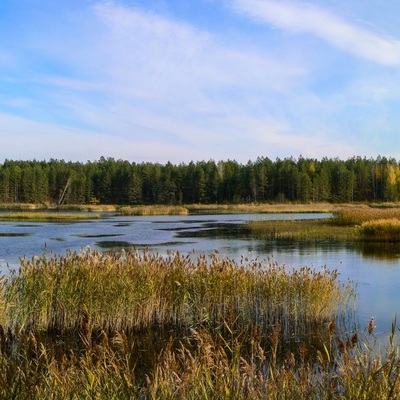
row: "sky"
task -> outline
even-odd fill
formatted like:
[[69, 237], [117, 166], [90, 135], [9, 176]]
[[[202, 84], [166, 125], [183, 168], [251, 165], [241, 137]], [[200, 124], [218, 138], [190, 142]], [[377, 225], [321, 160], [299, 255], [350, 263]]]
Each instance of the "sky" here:
[[255, 161], [259, 157], [277, 158], [294, 157], [347, 159], [356, 156], [376, 159], [378, 155], [400, 159], [400, 6], [397, 0], [69, 0], [0, 0], [0, 160], [42, 160], [57, 159], [86, 162], [111, 157], [135, 162], [184, 163], [213, 160]]

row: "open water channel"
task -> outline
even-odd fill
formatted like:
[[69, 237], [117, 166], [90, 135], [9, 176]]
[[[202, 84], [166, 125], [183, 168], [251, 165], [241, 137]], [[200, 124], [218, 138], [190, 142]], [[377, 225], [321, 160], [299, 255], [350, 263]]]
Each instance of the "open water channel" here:
[[357, 290], [357, 313], [360, 330], [364, 328], [373, 315], [376, 320], [376, 333], [385, 336], [390, 332], [392, 323], [400, 309], [400, 255], [394, 250], [375, 251], [352, 244], [339, 244], [325, 241], [308, 243], [300, 242], [280, 242], [250, 239], [242, 234], [236, 236], [237, 226], [251, 220], [313, 218], [328, 218], [331, 214], [255, 214], [221, 215], [159, 216], [133, 217], [110, 213], [103, 213], [99, 219], [70, 222], [0, 222], [0, 264], [3, 268], [3, 274], [7, 273], [7, 267], [18, 268], [20, 257], [40, 256], [43, 252], [63, 255], [67, 249], [79, 252], [88, 246], [94, 250], [105, 250], [127, 248], [147, 249], [164, 256], [173, 251], [178, 251], [182, 254], [207, 255], [218, 250], [219, 256], [232, 258], [239, 262], [242, 256], [250, 261], [256, 259], [260, 261], [271, 259], [279, 264], [285, 264], [294, 268], [308, 266], [319, 270], [322, 266], [338, 270], [343, 281], [349, 278], [355, 283]]

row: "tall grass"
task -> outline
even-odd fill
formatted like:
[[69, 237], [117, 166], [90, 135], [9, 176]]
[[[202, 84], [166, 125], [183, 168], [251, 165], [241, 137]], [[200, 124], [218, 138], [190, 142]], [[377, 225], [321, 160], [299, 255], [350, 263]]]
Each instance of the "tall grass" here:
[[362, 239], [366, 241], [383, 242], [400, 242], [400, 220], [395, 218], [390, 219], [381, 219], [364, 222], [358, 228], [358, 233]]
[[347, 205], [349, 206], [338, 208], [334, 213], [334, 223], [338, 225], [346, 225], [351, 226], [360, 225], [365, 222], [376, 220], [387, 219], [400, 219], [400, 208], [398, 207], [382, 208], [370, 207], [366, 205], [361, 205], [353, 206]]
[[73, 220], [92, 219], [96, 219], [100, 218], [100, 214], [92, 214], [70, 213], [46, 212], [18, 212], [0, 213], [0, 220], [33, 220], [40, 221], [63, 220]]
[[282, 204], [276, 203], [271, 204], [269, 203], [246, 203], [244, 204], [197, 204], [185, 205], [189, 212], [195, 214], [201, 214], [205, 213], [210, 214], [224, 214], [247, 213], [314, 213], [325, 212], [327, 213], [332, 212], [335, 207], [331, 204], [327, 203], [311, 203], [307, 204], [297, 203], [286, 203]]
[[[337, 271], [316, 271], [309, 268], [294, 270], [268, 261], [236, 262], [217, 256], [183, 257], [177, 253], [168, 258], [146, 252], [101, 253], [87, 249], [80, 253], [68, 251], [64, 256], [47, 255], [21, 260], [21, 268], [0, 279], [0, 398], [49, 399], [103, 398], [108, 399], [285, 399], [338, 399], [381, 398], [396, 399], [400, 395], [398, 346], [393, 342], [395, 323], [387, 355], [379, 356], [361, 346], [358, 333], [342, 321], [349, 315], [344, 311], [354, 293], [352, 285], [339, 282]], [[372, 329], [365, 334], [375, 340]]]
[[336, 271], [316, 271], [306, 267], [296, 271], [272, 262], [264, 263], [253, 261], [249, 266], [243, 262], [238, 266], [233, 260], [218, 257], [214, 254], [209, 257], [203, 256], [194, 259], [176, 254], [167, 259], [157, 255], [134, 251], [104, 254], [88, 249], [82, 253], [68, 252], [64, 257], [35, 257], [29, 260], [23, 259], [20, 269], [7, 278], [7, 314], [11, 322], [22, 329], [67, 331], [81, 327], [83, 317], [95, 328], [109, 332], [114, 330], [145, 329], [163, 325], [188, 328], [197, 327], [205, 324], [212, 327], [221, 326], [225, 323], [239, 327], [245, 326], [250, 320], [254, 325], [262, 324], [266, 330], [278, 324], [287, 340], [295, 335], [311, 336], [316, 325], [322, 325], [334, 315], [339, 304], [346, 302], [352, 293], [349, 287], [339, 283]]
[[144, 205], [142, 206], [127, 206], [119, 208], [119, 212], [123, 215], [135, 215], [139, 216], [144, 215], [188, 215], [188, 209], [182, 206], [170, 206], [156, 205], [152, 206], [148, 205]]
[[251, 236], [258, 239], [269, 240], [328, 240], [347, 241], [356, 240], [359, 238], [353, 226], [336, 225], [334, 221], [327, 219], [318, 219], [294, 220], [260, 221], [250, 221], [245, 226], [248, 230]]

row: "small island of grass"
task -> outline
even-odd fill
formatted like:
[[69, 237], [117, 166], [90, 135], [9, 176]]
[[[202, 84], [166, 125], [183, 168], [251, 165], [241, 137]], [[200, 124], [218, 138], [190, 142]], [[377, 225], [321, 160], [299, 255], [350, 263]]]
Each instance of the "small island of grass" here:
[[349, 204], [337, 206], [332, 209], [333, 217], [325, 219], [300, 219], [272, 221], [252, 221], [246, 224], [245, 228], [250, 235], [258, 239], [273, 240], [317, 240], [348, 241], [346, 242], [359, 241], [400, 242], [400, 207], [396, 206], [388, 207], [379, 207], [364, 205]]

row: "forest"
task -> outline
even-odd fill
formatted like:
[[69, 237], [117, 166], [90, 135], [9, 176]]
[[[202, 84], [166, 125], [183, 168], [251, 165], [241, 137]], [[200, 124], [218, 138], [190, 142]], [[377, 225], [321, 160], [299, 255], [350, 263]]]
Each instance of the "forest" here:
[[394, 159], [379, 156], [375, 159], [358, 157], [341, 160], [337, 158], [324, 158], [319, 160], [300, 156], [273, 160], [266, 157], [261, 157], [243, 164], [230, 160], [216, 162], [212, 160], [196, 162], [173, 164], [169, 162], [165, 164], [144, 162], [138, 163], [101, 157], [98, 161], [76, 162], [51, 159], [47, 161], [39, 161], [5, 160], [0, 166], [0, 203], [101, 204], [129, 205], [142, 204], [228, 204], [252, 202], [331, 202], [398, 201], [400, 197], [400, 163]]

